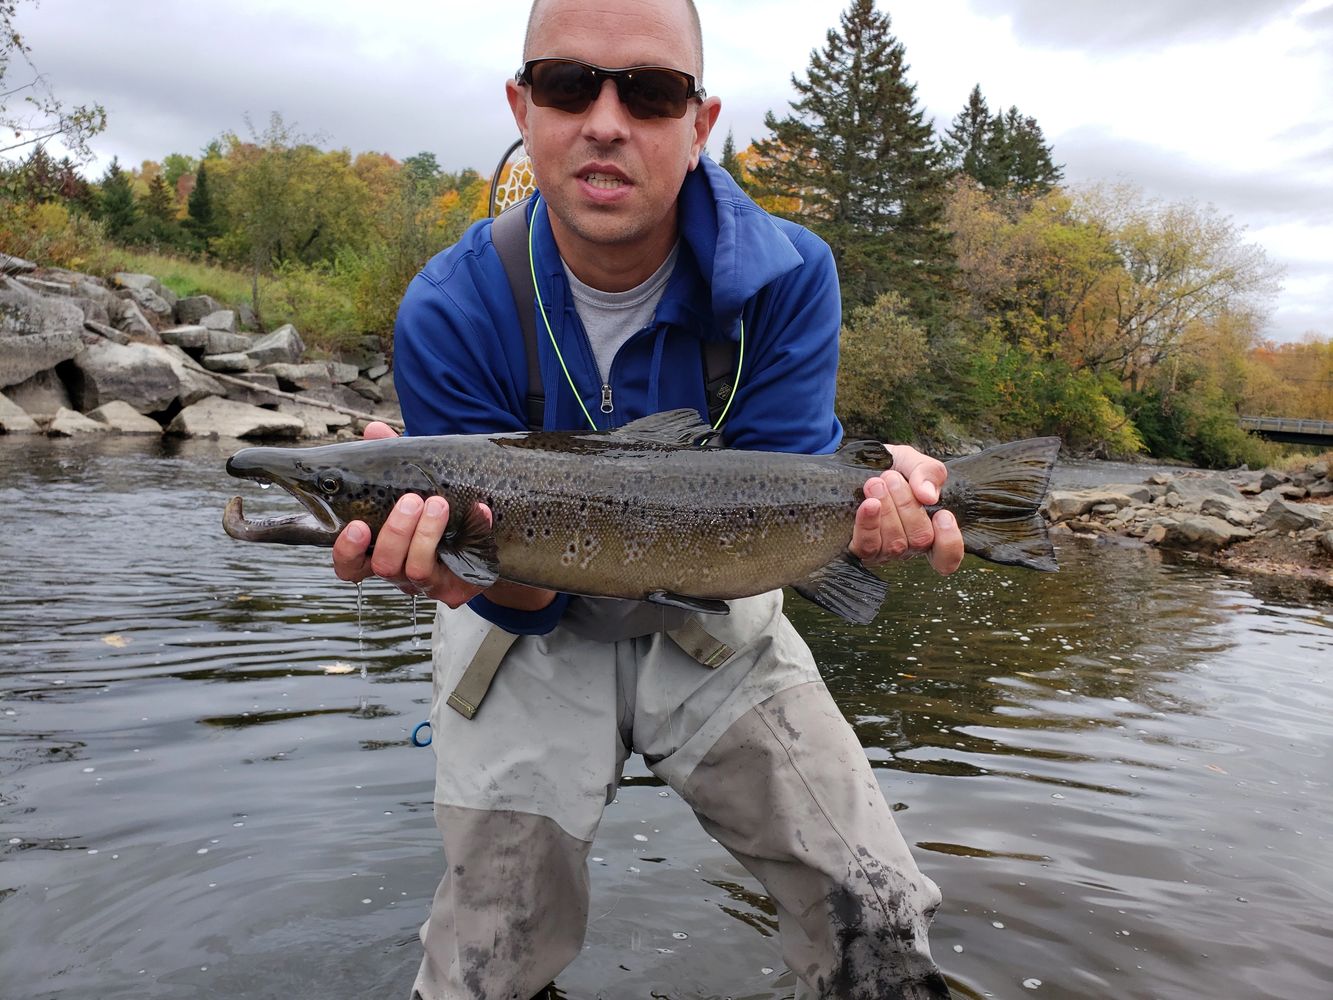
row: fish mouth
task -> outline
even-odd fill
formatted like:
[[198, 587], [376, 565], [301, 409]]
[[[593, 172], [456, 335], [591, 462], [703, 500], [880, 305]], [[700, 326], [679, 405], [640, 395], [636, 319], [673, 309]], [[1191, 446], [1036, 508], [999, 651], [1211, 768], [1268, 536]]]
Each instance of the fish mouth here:
[[229, 536], [238, 540], [290, 544], [332, 546], [345, 525], [322, 496], [307, 489], [303, 485], [264, 466], [260, 460], [242, 451], [227, 461], [227, 472], [233, 476], [258, 482], [263, 486], [278, 485], [298, 500], [306, 510], [302, 513], [266, 518], [249, 518], [244, 514], [242, 497], [236, 495], [227, 502], [223, 515], [223, 528]]

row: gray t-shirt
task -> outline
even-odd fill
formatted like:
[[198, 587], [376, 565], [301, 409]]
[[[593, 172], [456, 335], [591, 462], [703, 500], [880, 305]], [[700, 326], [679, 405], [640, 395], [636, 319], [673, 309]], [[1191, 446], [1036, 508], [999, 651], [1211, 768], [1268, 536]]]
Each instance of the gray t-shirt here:
[[679, 244], [676, 244], [660, 267], [640, 285], [623, 292], [605, 292], [583, 284], [565, 265], [565, 272], [574, 298], [576, 311], [588, 335], [602, 382], [607, 383], [612, 362], [618, 349], [634, 334], [650, 323], [678, 258]]

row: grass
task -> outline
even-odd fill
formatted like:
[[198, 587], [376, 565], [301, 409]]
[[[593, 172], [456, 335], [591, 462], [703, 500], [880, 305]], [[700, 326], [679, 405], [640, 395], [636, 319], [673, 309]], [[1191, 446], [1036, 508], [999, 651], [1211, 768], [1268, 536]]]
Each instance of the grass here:
[[149, 251], [111, 246], [102, 265], [107, 274], [117, 271], [152, 274], [180, 297], [208, 295], [229, 306], [252, 304], [251, 280], [248, 274], [205, 261], [166, 255]]

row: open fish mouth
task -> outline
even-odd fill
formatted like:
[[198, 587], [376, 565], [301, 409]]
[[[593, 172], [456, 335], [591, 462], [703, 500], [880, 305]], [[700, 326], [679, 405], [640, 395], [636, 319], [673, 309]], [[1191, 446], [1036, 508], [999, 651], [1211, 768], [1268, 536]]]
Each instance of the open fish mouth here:
[[223, 528], [228, 535], [238, 540], [277, 543], [332, 546], [345, 525], [322, 496], [261, 466], [236, 460], [245, 456], [243, 452], [228, 461], [227, 470], [231, 475], [255, 481], [266, 487], [272, 485], [280, 486], [299, 501], [305, 509], [303, 513], [265, 518], [249, 518], [244, 514], [242, 497], [236, 495], [227, 502], [223, 515]]

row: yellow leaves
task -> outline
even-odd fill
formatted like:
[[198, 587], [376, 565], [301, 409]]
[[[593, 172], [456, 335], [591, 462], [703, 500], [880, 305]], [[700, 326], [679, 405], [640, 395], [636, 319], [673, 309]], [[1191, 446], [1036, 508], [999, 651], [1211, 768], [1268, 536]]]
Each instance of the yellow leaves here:
[[102, 642], [114, 648], [124, 648], [130, 643], [130, 639], [122, 635], [113, 633], [102, 637]]

